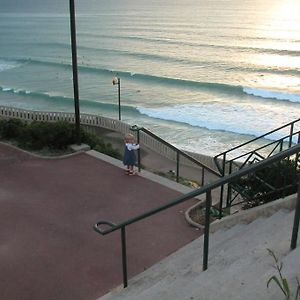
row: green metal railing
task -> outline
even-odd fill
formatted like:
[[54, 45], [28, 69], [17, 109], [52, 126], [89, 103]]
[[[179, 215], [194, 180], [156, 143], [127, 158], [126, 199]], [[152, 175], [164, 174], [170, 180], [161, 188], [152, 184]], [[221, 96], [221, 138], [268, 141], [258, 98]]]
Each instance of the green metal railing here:
[[[221, 153], [214, 157], [215, 164], [220, 172], [221, 176], [225, 176], [243, 168], [251, 163], [260, 161], [293, 146], [293, 140], [297, 140], [294, 142], [300, 144], [300, 119], [296, 120], [277, 128], [267, 133], [246, 142]], [[235, 151], [243, 152], [243, 148], [249, 149], [250, 145], [261, 141], [265, 144], [251, 151], [246, 151], [246, 153], [234, 156]], [[226, 208], [230, 205], [232, 194], [232, 186], [227, 184]], [[274, 133], [278, 134], [283, 131], [288, 133], [282, 134], [282, 137], [274, 141], [268, 142], [267, 141]], [[224, 185], [220, 191], [219, 209], [222, 210], [223, 206], [224, 190]]]
[[[206, 171], [218, 177], [220, 177], [220, 173], [219, 173], [203, 163], [202, 163], [190, 155], [183, 151], [177, 148], [173, 145], [167, 142], [147, 129], [143, 127], [139, 127], [135, 125], [131, 127], [131, 130], [136, 132], [137, 134], [137, 140], [138, 144], [140, 141], [140, 134], [141, 130], [143, 132], [157, 141], [171, 149], [176, 153], [176, 181], [179, 182], [180, 172], [180, 156], [182, 156], [201, 168], [202, 175], [201, 176], [201, 185], [202, 187], [205, 183], [205, 171]], [[138, 152], [138, 168], [140, 172], [141, 166], [141, 157], [139, 149]]]
[[[203, 270], [207, 270], [208, 266], [209, 241], [210, 211], [212, 199], [211, 192], [215, 189], [224, 185], [232, 182], [244, 176], [255, 172], [293, 155], [299, 155], [300, 151], [300, 144], [299, 144], [288, 149], [266, 159], [255, 164], [253, 164], [238, 171], [221, 178], [198, 189], [181, 196], [166, 204], [153, 209], [133, 218], [127, 220], [118, 224], [114, 224], [113, 222], [101, 220], [96, 223], [93, 227], [96, 232], [102, 235], [108, 234], [117, 230], [121, 230], [122, 257], [123, 267], [123, 286], [127, 287], [128, 283], [127, 272], [126, 235], [126, 228], [127, 226], [142, 220], [170, 208], [202, 194], [206, 194], [205, 225], [204, 236], [203, 259]], [[299, 177], [298, 186], [298, 194], [292, 235], [291, 248], [292, 249], [296, 248], [298, 234], [300, 214], [300, 179]], [[102, 228], [104, 224], [108, 228], [106, 229]]]

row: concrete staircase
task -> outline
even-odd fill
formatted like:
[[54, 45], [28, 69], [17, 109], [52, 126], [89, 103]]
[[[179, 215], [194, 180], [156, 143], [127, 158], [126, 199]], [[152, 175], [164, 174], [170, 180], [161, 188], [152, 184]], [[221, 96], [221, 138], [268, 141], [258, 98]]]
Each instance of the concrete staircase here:
[[221, 299], [240, 300], [255, 300], [259, 299], [270, 300], [285, 299], [282, 293], [273, 281], [267, 289], [267, 282], [270, 277], [278, 274], [274, 267], [274, 260], [268, 253], [267, 248], [273, 250], [278, 258], [283, 262], [283, 274], [287, 277], [293, 291], [295, 291], [297, 275], [300, 280], [300, 246], [290, 252], [290, 244], [294, 215], [294, 211], [282, 209], [269, 217], [263, 218], [261, 217], [248, 224], [238, 224], [226, 230], [220, 230], [210, 235], [210, 245], [208, 270], [202, 273], [202, 259], [203, 237], [199, 238], [137, 276], [129, 281], [129, 286], [125, 289], [118, 287], [99, 299], [104, 300], [186, 300], [217, 300]]

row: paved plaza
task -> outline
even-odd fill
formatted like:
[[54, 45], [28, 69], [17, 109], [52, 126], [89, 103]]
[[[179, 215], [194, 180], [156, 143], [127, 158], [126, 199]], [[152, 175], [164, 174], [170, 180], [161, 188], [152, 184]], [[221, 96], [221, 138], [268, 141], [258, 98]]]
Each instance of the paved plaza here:
[[[92, 228], [93, 224], [100, 219], [109, 220], [116, 223], [168, 202], [179, 196], [179, 192], [140, 176], [125, 176], [123, 170], [104, 161], [83, 153], [57, 159], [47, 159], [34, 156], [4, 144], [0, 144], [0, 242], [0, 298], [12, 300], [59, 300], [96, 299], [111, 289], [122, 283], [122, 274], [120, 240], [120, 231], [106, 236], [99, 235]], [[169, 254], [198, 237], [202, 233], [186, 224], [184, 217], [184, 210], [194, 204], [196, 200], [192, 200], [188, 203], [183, 204], [128, 227], [126, 232], [127, 237], [128, 270], [129, 278], [142, 271]]]

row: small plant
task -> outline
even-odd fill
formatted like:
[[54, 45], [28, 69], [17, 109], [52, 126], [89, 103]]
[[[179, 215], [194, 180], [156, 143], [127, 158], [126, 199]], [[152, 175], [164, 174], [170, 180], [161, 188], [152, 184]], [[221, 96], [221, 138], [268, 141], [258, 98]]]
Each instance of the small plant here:
[[[283, 277], [282, 270], [283, 264], [278, 259], [273, 251], [269, 249], [267, 249], [269, 253], [273, 258], [275, 262], [275, 268], [277, 269], [279, 277], [275, 275], [274, 275], [269, 279], [267, 283], [267, 287], [269, 287], [269, 285], [273, 280], [281, 290], [284, 295], [286, 300], [290, 300], [292, 295], [291, 292], [289, 284], [286, 278]], [[294, 300], [299, 300], [300, 298], [300, 283], [298, 277], [296, 277], [297, 283], [297, 289], [296, 291]]]
[[[228, 209], [222, 209], [222, 211], [220, 214], [220, 210], [217, 208], [213, 206], [211, 206], [210, 209], [210, 216], [215, 217], [216, 217], [216, 218], [221, 216], [222, 217], [228, 216], [230, 213]], [[206, 210], [205, 206], [203, 209], [202, 207], [202, 213], [205, 214]]]

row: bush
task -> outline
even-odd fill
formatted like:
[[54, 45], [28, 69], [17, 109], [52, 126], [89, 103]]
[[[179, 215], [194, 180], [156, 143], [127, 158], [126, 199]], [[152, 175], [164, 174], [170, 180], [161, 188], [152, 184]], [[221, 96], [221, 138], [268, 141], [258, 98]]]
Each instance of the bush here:
[[33, 122], [27, 125], [27, 129], [23, 136], [16, 138], [19, 145], [29, 149], [38, 150], [45, 148], [54, 149], [59, 149], [57, 150], [65, 149], [71, 144], [75, 142], [74, 131], [74, 126], [66, 122], [59, 121], [55, 123], [39, 122]]
[[300, 171], [296, 164], [295, 160], [284, 159], [278, 163], [274, 164], [246, 177], [242, 178], [235, 183], [243, 190], [243, 194], [246, 198], [252, 200], [247, 200], [245, 204], [243, 205], [243, 209], [247, 209], [267, 203], [294, 193], [297, 191], [297, 180], [298, 180]]
[[6, 121], [4, 119], [0, 119], [0, 138], [2, 138], [3, 131], [4, 125]]
[[98, 135], [84, 131], [82, 128], [81, 133], [81, 138], [82, 142], [87, 144], [93, 149], [97, 151], [105, 154], [118, 159], [121, 159], [121, 155], [118, 150], [114, 149], [110, 143], [105, 143]]
[[95, 146], [94, 150], [105, 154], [118, 159], [122, 159], [120, 158], [122, 157], [118, 150], [114, 149], [110, 143], [107, 143], [109, 144], [99, 145], [99, 144]]
[[[44, 149], [55, 150], [65, 150], [70, 145], [76, 143], [76, 136], [75, 125], [63, 121], [53, 122], [45, 122], [35, 121], [29, 124], [17, 119], [12, 119], [8, 120], [0, 120], [0, 138], [16, 141], [20, 147], [30, 150], [40, 150]], [[89, 145], [93, 149], [119, 159], [121, 158], [121, 154], [113, 148], [111, 144], [105, 144], [103, 140], [98, 136], [87, 132], [81, 129], [81, 141]]]
[[98, 144], [100, 147], [104, 147], [105, 145], [105, 144], [101, 138], [97, 135], [92, 133], [90, 133], [86, 131], [81, 128], [81, 140], [82, 142], [87, 144], [92, 148], [94, 149]]
[[26, 128], [26, 124], [20, 120], [18, 119], [11, 119], [7, 120], [2, 120], [1, 123], [1, 130], [0, 128], [1, 137], [4, 139], [14, 139], [22, 135], [25, 128]]

